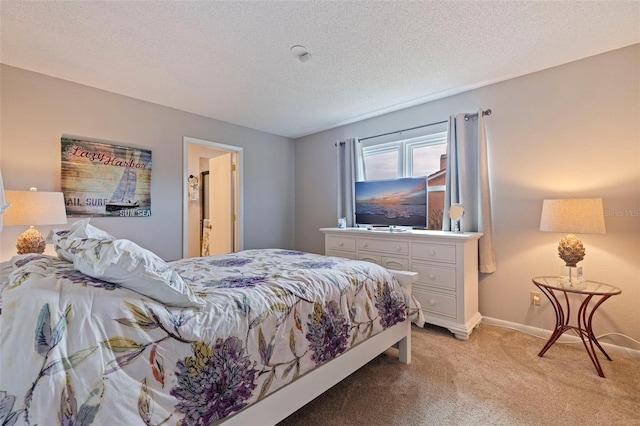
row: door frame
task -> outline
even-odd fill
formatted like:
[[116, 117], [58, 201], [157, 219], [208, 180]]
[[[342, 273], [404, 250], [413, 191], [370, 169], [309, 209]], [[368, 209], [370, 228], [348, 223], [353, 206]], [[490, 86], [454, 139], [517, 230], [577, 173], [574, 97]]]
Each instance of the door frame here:
[[183, 208], [182, 219], [182, 257], [185, 258], [189, 256], [189, 225], [188, 202], [189, 150], [189, 146], [196, 145], [202, 147], [209, 148], [213, 151], [227, 151], [235, 154], [236, 162], [236, 177], [237, 181], [235, 185], [236, 189], [235, 193], [237, 210], [236, 215], [236, 250], [242, 250], [244, 246], [243, 201], [243, 148], [235, 146], [184, 136], [183, 139], [183, 185], [182, 204]]

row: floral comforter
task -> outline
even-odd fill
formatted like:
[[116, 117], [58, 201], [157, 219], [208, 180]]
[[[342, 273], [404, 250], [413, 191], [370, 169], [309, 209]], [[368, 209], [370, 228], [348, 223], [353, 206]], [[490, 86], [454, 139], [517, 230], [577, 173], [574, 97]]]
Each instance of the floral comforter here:
[[168, 308], [138, 293], [75, 272], [71, 263], [50, 256], [36, 255], [14, 262], [2, 296], [0, 319], [0, 424], [63, 425], [157, 425], [161, 424], [212, 425], [262, 398], [310, 370], [340, 355], [352, 346], [394, 324], [411, 319], [421, 321], [418, 303], [403, 291], [388, 272], [374, 264], [300, 252], [273, 250], [250, 250], [228, 255], [180, 260], [169, 263], [207, 304], [203, 310]]

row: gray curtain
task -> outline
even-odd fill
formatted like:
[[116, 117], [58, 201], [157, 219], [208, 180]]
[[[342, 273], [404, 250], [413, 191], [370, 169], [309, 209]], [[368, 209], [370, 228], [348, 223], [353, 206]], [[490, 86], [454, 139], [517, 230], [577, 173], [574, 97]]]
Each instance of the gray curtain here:
[[450, 116], [449, 122], [447, 156], [447, 166], [443, 230], [452, 230], [452, 224], [447, 212], [452, 204], [460, 203], [464, 206], [465, 212], [461, 224], [461, 230], [469, 232], [480, 232], [484, 234], [479, 241], [479, 268], [481, 273], [491, 273], [496, 271], [496, 264], [493, 244], [492, 227], [491, 202], [488, 169], [487, 141], [482, 110], [475, 114], [459, 114]]
[[365, 174], [364, 159], [362, 153], [362, 143], [356, 138], [352, 138], [337, 143], [338, 177], [338, 205], [337, 218], [346, 218], [346, 227], [353, 227], [355, 224], [355, 198], [354, 194], [355, 182], [365, 180]]

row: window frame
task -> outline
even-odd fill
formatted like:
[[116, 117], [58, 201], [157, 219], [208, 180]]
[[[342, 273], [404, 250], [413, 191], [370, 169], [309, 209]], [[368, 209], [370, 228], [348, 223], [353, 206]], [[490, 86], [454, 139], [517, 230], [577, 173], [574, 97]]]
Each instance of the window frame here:
[[[441, 131], [425, 135], [409, 138], [400, 139], [393, 141], [376, 144], [371, 144], [362, 148], [362, 154], [366, 164], [366, 156], [393, 152], [397, 152], [398, 156], [398, 161], [396, 174], [396, 178], [413, 177], [413, 150], [421, 147], [445, 144], [447, 143], [447, 131]], [[443, 188], [438, 190], [445, 190]]]
[[374, 145], [367, 147], [363, 147], [362, 155], [365, 162], [365, 180], [370, 180], [366, 178], [366, 157], [370, 155], [377, 155], [395, 152], [397, 153], [397, 158], [396, 177], [394, 178], [402, 177], [404, 168], [405, 157], [402, 144], [401, 144], [396, 141], [394, 142], [389, 142], [381, 144]]

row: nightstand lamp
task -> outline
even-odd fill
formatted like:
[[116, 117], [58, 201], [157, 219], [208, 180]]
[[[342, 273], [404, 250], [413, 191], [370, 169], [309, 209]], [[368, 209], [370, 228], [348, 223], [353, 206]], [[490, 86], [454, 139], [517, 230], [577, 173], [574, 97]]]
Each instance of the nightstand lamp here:
[[605, 233], [605, 227], [603, 205], [601, 197], [591, 199], [566, 199], [544, 200], [542, 210], [540, 226], [540, 231], [569, 233], [559, 241], [558, 250], [559, 257], [564, 261], [569, 270], [569, 283], [572, 283], [571, 269], [576, 267], [578, 262], [585, 258], [585, 248], [580, 240], [573, 233]]
[[5, 197], [10, 206], [6, 211], [3, 218], [5, 226], [30, 226], [18, 239], [16, 245], [18, 254], [37, 253], [43, 253], [46, 246], [45, 237], [33, 227], [37, 225], [54, 225], [67, 223], [66, 211], [63, 194], [59, 192], [37, 192], [36, 187], [28, 191], [21, 191], [5, 190]]

